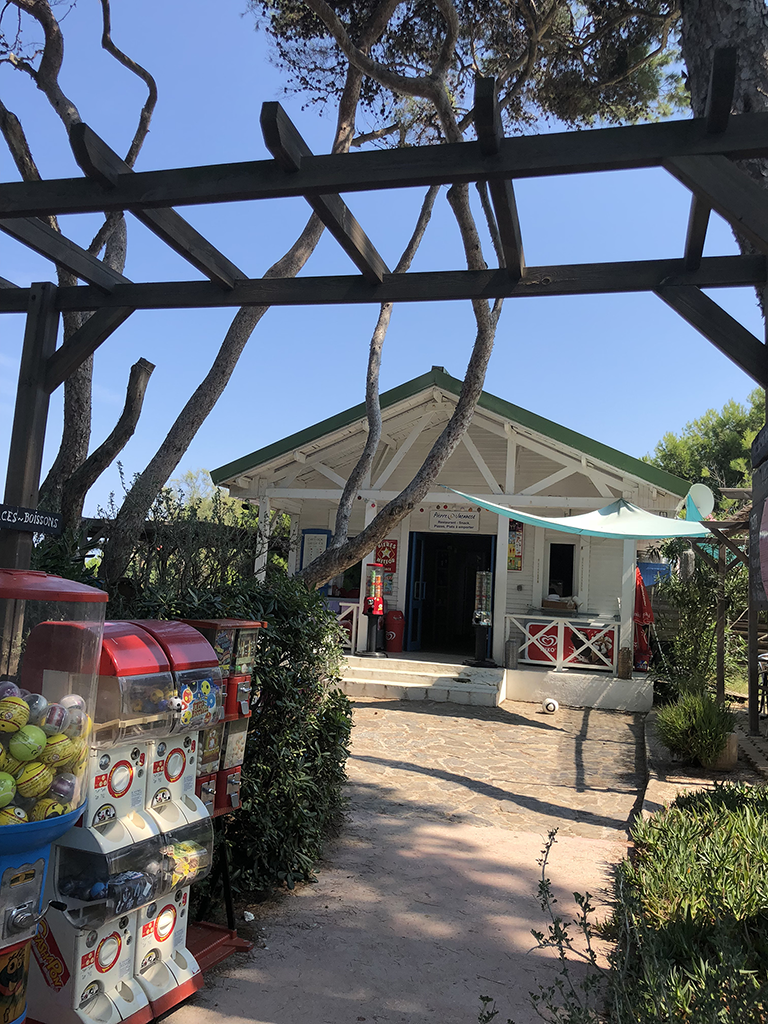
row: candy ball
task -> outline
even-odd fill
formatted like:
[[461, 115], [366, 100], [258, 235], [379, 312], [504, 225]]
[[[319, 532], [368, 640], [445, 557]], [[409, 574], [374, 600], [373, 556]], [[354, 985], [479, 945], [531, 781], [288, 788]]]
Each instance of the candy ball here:
[[55, 776], [49, 790], [49, 795], [64, 803], [69, 803], [74, 795], [77, 783], [75, 775], [69, 772], [61, 772]]
[[47, 742], [39, 757], [40, 761], [45, 764], [55, 766], [68, 761], [74, 754], [72, 742], [66, 735], [60, 733], [47, 737]]
[[29, 708], [29, 715], [28, 724], [39, 725], [46, 713], [49, 706], [47, 699], [41, 694], [31, 693], [28, 697], [24, 698]]
[[[68, 710], [60, 704], [50, 704], [40, 724], [40, 726], [46, 734], [51, 735], [58, 733], [63, 732], [68, 719]], [[0, 708], [2, 703], [0, 700]]]
[[149, 698], [150, 702], [156, 705], [162, 700], [164, 699], [164, 692], [159, 689], [155, 689], [149, 693]]
[[22, 763], [10, 755], [6, 748], [0, 746], [0, 771], [8, 773], [15, 776], [18, 770], [22, 767]]
[[12, 775], [5, 772], [0, 771], [0, 809], [9, 804], [15, 795], [16, 791], [16, 783]]
[[72, 739], [87, 735], [90, 731], [90, 719], [83, 709], [77, 707], [69, 709], [66, 724], [62, 732], [68, 737]]
[[68, 710], [75, 708], [85, 711], [86, 704], [84, 699], [80, 695], [72, 693], [61, 697], [60, 704]]
[[43, 730], [33, 725], [26, 725], [16, 733], [12, 735], [9, 744], [9, 751], [12, 757], [20, 761], [30, 761], [38, 759], [40, 755], [46, 746], [47, 737]]
[[0, 699], [11, 696], [20, 696], [20, 688], [11, 680], [5, 679], [0, 682]]
[[84, 767], [88, 757], [88, 745], [86, 739], [76, 739], [70, 741], [72, 746], [72, 755], [64, 762], [59, 762], [58, 767], [63, 768], [65, 767], [76, 774], [80, 774]]
[[24, 765], [16, 780], [18, 793], [23, 797], [36, 797], [41, 796], [47, 792], [53, 782], [54, 770], [38, 761], [32, 761]]
[[0, 809], [0, 826], [4, 825], [25, 823], [29, 821], [27, 813], [21, 808], [14, 805], [10, 804]]
[[29, 716], [29, 707], [21, 697], [15, 696], [8, 696], [0, 699], [0, 733], [14, 733], [27, 724]]
[[68, 803], [62, 803], [49, 797], [44, 797], [38, 800], [33, 809], [30, 816], [32, 821], [41, 821], [66, 814], [72, 809]]

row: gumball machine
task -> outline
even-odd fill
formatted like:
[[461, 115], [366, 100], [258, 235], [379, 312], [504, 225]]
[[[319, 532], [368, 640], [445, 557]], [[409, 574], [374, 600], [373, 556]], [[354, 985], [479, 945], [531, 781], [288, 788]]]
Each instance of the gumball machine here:
[[154, 620], [146, 620], [132, 623], [149, 634], [161, 647], [171, 668], [175, 689], [172, 701], [178, 717], [176, 726], [168, 739], [154, 740], [148, 750], [148, 769], [145, 808], [164, 833], [208, 816], [208, 810], [195, 791], [198, 750], [198, 733], [216, 726], [223, 717], [223, 688], [218, 659], [212, 647], [197, 630], [182, 622]]
[[366, 583], [363, 612], [368, 618], [367, 641], [367, 650], [361, 653], [371, 657], [387, 656], [377, 650], [376, 640], [380, 622], [384, 612], [383, 601], [383, 566], [379, 563], [370, 563], [366, 570]]
[[31, 945], [36, 960], [47, 963], [50, 977], [58, 977], [59, 960], [47, 941], [47, 921], [42, 920], [41, 903], [53, 840], [70, 830], [80, 816], [86, 787], [87, 747], [95, 699], [98, 662], [107, 597], [102, 591], [41, 572], [0, 569], [0, 826], [0, 1014], [5, 1024], [24, 1021]]

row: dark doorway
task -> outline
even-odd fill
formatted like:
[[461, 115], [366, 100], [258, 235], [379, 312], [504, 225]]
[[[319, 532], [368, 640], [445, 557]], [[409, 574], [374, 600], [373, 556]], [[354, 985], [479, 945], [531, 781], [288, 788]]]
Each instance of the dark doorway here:
[[574, 544], [550, 543], [550, 554], [548, 594], [556, 593], [560, 597], [572, 597], [574, 592]]
[[406, 613], [406, 649], [445, 654], [472, 655], [475, 649], [475, 634], [472, 621], [475, 599], [475, 572], [493, 570], [494, 536], [468, 534], [464, 535], [420, 533], [410, 533], [410, 549], [417, 557], [410, 558]]

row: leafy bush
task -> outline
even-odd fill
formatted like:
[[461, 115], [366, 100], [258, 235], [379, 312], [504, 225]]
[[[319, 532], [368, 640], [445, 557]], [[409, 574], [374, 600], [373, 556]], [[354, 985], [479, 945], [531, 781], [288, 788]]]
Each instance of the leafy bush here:
[[667, 809], [633, 826], [634, 855], [618, 867], [616, 878], [617, 904], [612, 923], [618, 946], [612, 959], [609, 1019], [617, 1024], [683, 1021], [692, 1024], [756, 1024], [768, 1018], [768, 875], [763, 868], [768, 860], [768, 790], [719, 784], [713, 791], [682, 795]]
[[219, 592], [190, 593], [186, 604], [178, 594], [171, 604], [161, 603], [164, 594], [147, 587], [137, 597], [143, 616], [171, 612], [173, 618], [230, 617], [267, 621], [268, 627], [261, 635], [258, 661], [253, 681], [256, 698], [242, 773], [241, 811], [225, 820], [224, 839], [230, 849], [233, 883], [239, 891], [264, 891], [283, 883], [292, 888], [296, 880], [308, 880], [329, 829], [333, 828], [343, 804], [342, 794], [351, 727], [350, 701], [335, 687], [341, 661], [340, 634], [335, 616], [329, 613], [320, 593], [308, 591], [301, 581], [275, 572], [266, 584], [250, 576]]
[[658, 710], [656, 726], [661, 739], [672, 752], [686, 759], [708, 767], [716, 762], [726, 743], [727, 736], [733, 729], [734, 717], [730, 710], [721, 706], [709, 692], [702, 689], [682, 693], [676, 703], [666, 705]]

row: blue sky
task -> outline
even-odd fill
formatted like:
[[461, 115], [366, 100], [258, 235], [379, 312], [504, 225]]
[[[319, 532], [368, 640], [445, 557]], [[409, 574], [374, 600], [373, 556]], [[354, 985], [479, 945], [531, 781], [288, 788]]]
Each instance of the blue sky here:
[[[753, 382], [652, 294], [507, 300], [486, 380], [487, 390], [637, 457], [651, 450], [662, 435], [732, 398], [744, 402]], [[279, 98], [316, 153], [329, 150], [334, 111], [315, 106], [302, 110], [301, 97], [283, 95], [283, 83], [240, 0], [185, 0], [185, 4], [114, 0], [114, 41], [157, 76], [160, 99], [138, 169], [266, 158], [259, 126], [260, 103]], [[378, 310], [374, 306], [271, 309], [254, 332], [227, 389], [175, 473], [221, 465], [362, 400], [369, 338]], [[527, 262], [531, 265], [676, 256], [682, 253], [690, 194], [663, 171], [654, 170], [527, 180], [516, 185]], [[96, 355], [93, 445], [109, 433], [121, 409], [130, 365], [142, 355], [156, 364], [138, 431], [121, 456], [128, 476], [142, 468], [208, 369], [233, 313], [227, 310], [136, 312]], [[81, 0], [63, 22], [66, 49], [62, 84], [88, 123], [116, 150], [124, 153], [133, 131], [145, 88], [99, 50], [99, 3]], [[463, 377], [473, 338], [473, 320], [468, 303], [405, 304], [395, 310], [384, 353], [380, 387], [385, 390], [441, 364], [456, 377]], [[259, 277], [291, 244], [309, 212], [300, 199], [182, 210], [183, 214], [250, 275]], [[0, 86], [5, 104], [21, 118], [44, 177], [79, 175], [60, 124], [30, 80], [5, 65], [0, 68]], [[391, 267], [409, 237], [421, 196], [418, 191], [348, 196], [348, 203]], [[200, 275], [130, 218], [127, 275], [135, 281], [192, 279]], [[0, 319], [0, 483], [4, 478], [23, 325], [21, 315]], [[413, 269], [447, 269], [462, 266], [458, 235], [443, 194]], [[53, 278], [53, 266], [5, 237], [0, 237], [0, 273], [20, 285]], [[713, 292], [718, 301], [761, 338], [762, 324], [751, 289]], [[355, 272], [332, 238], [324, 237], [304, 272], [310, 274]], [[715, 216], [708, 236], [707, 255], [737, 252], [729, 228]], [[61, 388], [53, 397], [44, 469], [56, 455], [61, 431]], [[120, 484], [114, 466], [92, 489], [85, 511], [93, 513]], [[63, 218], [64, 231], [85, 245], [100, 221], [91, 216]], [[0, 179], [17, 181], [18, 175], [5, 148], [0, 153]]]

